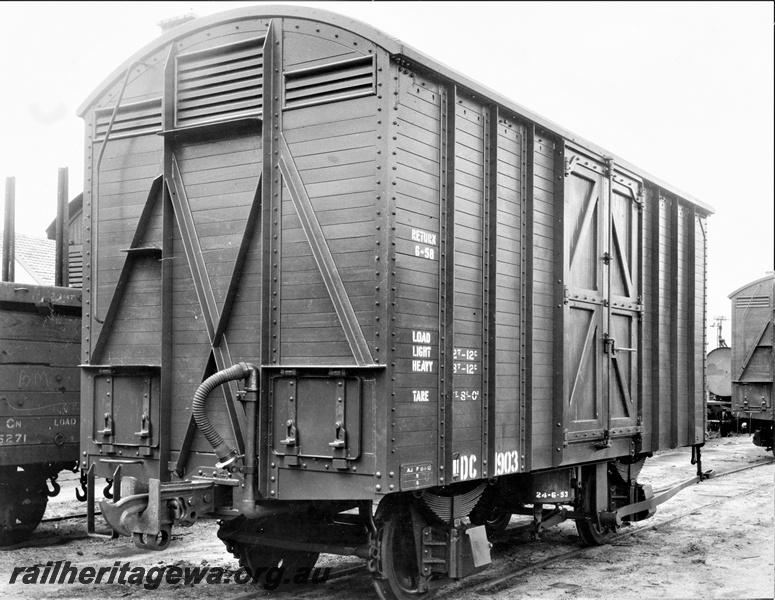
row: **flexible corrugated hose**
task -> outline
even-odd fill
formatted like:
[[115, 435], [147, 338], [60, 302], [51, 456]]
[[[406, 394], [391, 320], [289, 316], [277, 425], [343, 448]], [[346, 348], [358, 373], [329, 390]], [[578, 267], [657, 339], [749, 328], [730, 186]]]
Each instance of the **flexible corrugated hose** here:
[[249, 373], [248, 366], [244, 363], [240, 363], [218, 372], [207, 378], [198, 388], [194, 395], [192, 405], [192, 413], [197, 426], [212, 447], [216, 455], [222, 462], [222, 466], [226, 466], [238, 458], [238, 451], [228, 446], [216, 430], [206, 415], [206, 400], [210, 393], [217, 387], [229, 381], [244, 379]]

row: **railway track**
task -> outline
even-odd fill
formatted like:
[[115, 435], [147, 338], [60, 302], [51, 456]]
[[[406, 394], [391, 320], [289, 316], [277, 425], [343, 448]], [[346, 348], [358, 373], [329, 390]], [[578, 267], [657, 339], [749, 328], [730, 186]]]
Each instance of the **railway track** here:
[[[439, 592], [438, 598], [448, 600], [464, 599], [501, 592], [523, 584], [517, 582], [533, 573], [563, 568], [568, 561], [591, 556], [598, 547], [580, 547], [574, 532], [566, 524], [545, 533], [545, 541], [536, 543], [530, 538], [531, 522], [512, 523], [505, 532], [493, 540], [493, 564], [487, 571], [447, 586]], [[238, 594], [216, 597], [232, 600], [250, 600], [256, 598], [295, 598], [324, 599], [333, 597], [358, 598], [371, 591], [370, 577], [363, 563], [355, 560], [337, 559], [329, 564], [324, 559], [321, 564], [334, 566], [325, 581], [336, 581], [336, 586], [314, 585], [268, 591], [262, 588], [241, 587]], [[627, 539], [670, 524], [710, 508], [742, 497], [756, 490], [742, 490], [719, 497], [711, 494], [707, 501], [672, 515], [659, 512], [655, 518], [632, 524], [609, 541], [615, 545]], [[56, 535], [48, 535], [9, 547], [4, 550], [61, 545], [86, 536], [84, 531], [82, 536], [69, 529], [79, 526], [70, 522], [86, 518], [85, 512], [79, 512], [46, 518], [43, 522], [56, 525], [68, 522], [67, 533], [60, 529]], [[753, 463], [714, 473], [712, 481], [775, 463], [774, 459], [767, 457]]]
[[[84, 527], [76, 533], [69, 533], [66, 535], [59, 535], [58, 526], [61, 522], [75, 521], [82, 518], [86, 518], [86, 512], [69, 514], [42, 518], [40, 524], [31, 538], [9, 545], [0, 547], [0, 551], [11, 551], [25, 548], [54, 546], [64, 544], [77, 539], [86, 539], [88, 536]], [[40, 529], [41, 525], [55, 523], [55, 533], [49, 533]]]
[[[585, 555], [598, 546], [585, 546], [548, 557], [501, 574], [490, 572], [485, 581], [471, 581], [465, 580], [444, 590], [436, 597], [440, 599], [455, 597], [465, 592], [482, 593], [495, 591], [499, 588], [506, 587], [512, 581], [527, 574]], [[613, 544], [623, 539], [663, 527], [700, 511], [756, 492], [758, 490], [747, 490], [730, 496], [726, 496], [699, 506], [694, 507], [671, 517], [655, 522], [651, 519], [633, 524], [624, 531], [619, 532], [610, 539], [609, 543]], [[744, 471], [774, 464], [775, 460], [767, 458], [753, 464], [712, 474], [712, 479], [717, 479], [735, 474]]]
[[[41, 521], [41, 523], [46, 523], [59, 522], [69, 520], [73, 520], [81, 518], [87, 518], [87, 512], [80, 512], [71, 514], [52, 517], [44, 518]], [[96, 512], [95, 514], [100, 516], [101, 512]]]
[[[574, 548], [515, 568], [513, 564], [505, 564], [496, 556], [493, 566], [482, 574], [446, 586], [434, 597], [438, 600], [451, 600], [471, 594], [487, 594], [506, 589], [512, 581], [536, 571], [588, 554], [600, 546], [586, 546]], [[706, 509], [755, 493], [757, 490], [747, 490], [730, 496], [726, 496], [681, 512], [681, 513], [655, 522], [653, 519], [634, 523], [611, 538], [609, 543], [613, 544], [626, 538], [663, 527]], [[514, 542], [528, 533], [532, 528], [531, 522], [512, 525], [494, 540], [495, 551], [512, 547]], [[327, 581], [352, 577], [369, 577], [365, 564], [333, 570], [327, 578]], [[715, 480], [749, 470], [774, 464], [775, 459], [767, 457], [755, 463], [721, 472], [713, 472], [710, 478]], [[230, 598], [229, 600], [249, 600], [268, 597], [267, 590], [259, 589]], [[320, 597], [320, 589], [314, 588], [293, 588], [293, 597]], [[338, 590], [340, 597], [349, 597], [345, 590]], [[283, 598], [284, 594], [274, 594], [278, 598]]]

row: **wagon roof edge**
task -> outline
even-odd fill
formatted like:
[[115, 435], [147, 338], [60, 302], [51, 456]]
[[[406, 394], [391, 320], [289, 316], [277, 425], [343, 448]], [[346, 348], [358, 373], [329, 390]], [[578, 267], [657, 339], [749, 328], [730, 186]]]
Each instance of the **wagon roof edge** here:
[[301, 6], [285, 5], [257, 5], [228, 10], [192, 20], [161, 35], [144, 46], [128, 58], [99, 84], [78, 107], [76, 111], [77, 116], [82, 117], [102, 94], [111, 86], [122, 79], [131, 64], [152, 54], [177, 39], [213, 25], [252, 17], [265, 18], [297, 18], [315, 20], [351, 31], [377, 44], [392, 54], [401, 54], [402, 43], [370, 25], [346, 16], [328, 11]]
[[708, 214], [715, 214], [715, 209], [706, 203], [582, 137], [577, 135], [556, 123], [525, 107], [394, 37], [360, 20], [337, 13], [306, 6], [284, 5], [257, 5], [225, 11], [190, 21], [156, 38], [131, 56], [116, 69], [81, 103], [76, 112], [77, 116], [83, 117], [96, 100], [112, 85], [121, 79], [131, 64], [156, 51], [178, 38], [215, 24], [252, 17], [271, 18], [298, 18], [315, 20], [347, 30], [373, 42], [392, 55], [398, 55], [427, 68], [473, 92], [517, 114], [522, 118], [556, 135], [581, 146], [594, 153], [613, 158], [617, 164], [659, 187], [695, 205]]
[[743, 291], [757, 284], [758, 284], [775, 279], [775, 272], [768, 272], [765, 276], [755, 280], [749, 282], [740, 287], [730, 294], [728, 296], [729, 300], [733, 298]]

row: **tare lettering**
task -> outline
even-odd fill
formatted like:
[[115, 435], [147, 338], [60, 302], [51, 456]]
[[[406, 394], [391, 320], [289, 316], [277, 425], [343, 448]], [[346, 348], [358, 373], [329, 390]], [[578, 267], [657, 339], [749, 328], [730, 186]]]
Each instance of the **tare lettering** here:
[[412, 390], [413, 402], [428, 402], [429, 400], [430, 390]]

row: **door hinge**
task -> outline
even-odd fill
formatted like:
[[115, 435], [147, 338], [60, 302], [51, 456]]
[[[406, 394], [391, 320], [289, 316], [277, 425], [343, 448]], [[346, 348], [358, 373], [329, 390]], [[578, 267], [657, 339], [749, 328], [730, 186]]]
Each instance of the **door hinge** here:
[[612, 446], [611, 441], [610, 434], [610, 430], [604, 430], [604, 439], [594, 444], [594, 448], [597, 450], [601, 450], [609, 448]]
[[573, 171], [573, 167], [574, 163], [578, 160], [578, 155], [574, 155], [565, 158], [565, 165], [564, 174], [566, 178], [571, 175]]

